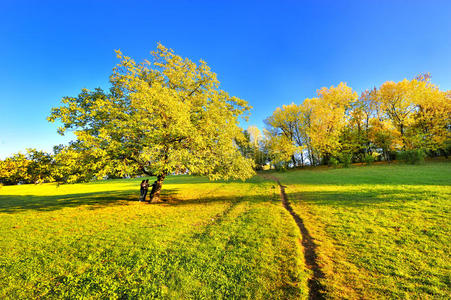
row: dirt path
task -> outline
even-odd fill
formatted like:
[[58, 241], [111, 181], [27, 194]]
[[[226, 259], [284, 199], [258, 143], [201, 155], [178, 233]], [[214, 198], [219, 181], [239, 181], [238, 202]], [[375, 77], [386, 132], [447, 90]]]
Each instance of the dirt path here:
[[284, 207], [291, 215], [295, 221], [302, 235], [302, 244], [304, 251], [304, 256], [307, 267], [312, 271], [313, 275], [308, 281], [309, 293], [309, 299], [325, 299], [324, 295], [325, 289], [323, 285], [319, 281], [319, 279], [324, 278], [324, 274], [318, 264], [316, 250], [317, 246], [314, 241], [314, 240], [306, 228], [302, 219], [295, 213], [290, 204], [287, 198], [285, 191], [286, 186], [282, 185], [277, 177], [269, 175], [261, 175], [264, 177], [276, 181], [280, 187], [280, 191], [282, 203]]

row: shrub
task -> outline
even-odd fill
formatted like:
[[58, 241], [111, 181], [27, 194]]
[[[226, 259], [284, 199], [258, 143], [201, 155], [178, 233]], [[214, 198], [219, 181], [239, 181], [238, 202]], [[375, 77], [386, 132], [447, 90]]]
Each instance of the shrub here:
[[403, 162], [411, 164], [419, 164], [424, 162], [425, 154], [422, 150], [418, 149], [417, 150], [413, 150], [401, 151], [397, 152], [396, 159]]
[[340, 157], [341, 162], [342, 160], [343, 165], [345, 168], [349, 168], [352, 162], [352, 154], [350, 153], [342, 153]]
[[370, 165], [375, 161], [375, 157], [374, 156], [370, 154], [366, 154], [364, 158], [364, 162], [368, 165]]
[[336, 167], [338, 166], [339, 162], [336, 158], [332, 157], [331, 157], [328, 162], [328, 165], [335, 168]]
[[406, 162], [407, 160], [407, 156], [406, 151], [400, 151], [396, 153], [396, 160]]

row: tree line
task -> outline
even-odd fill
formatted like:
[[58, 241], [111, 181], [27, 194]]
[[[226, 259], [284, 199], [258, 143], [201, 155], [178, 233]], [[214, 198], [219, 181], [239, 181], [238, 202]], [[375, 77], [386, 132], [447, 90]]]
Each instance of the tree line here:
[[449, 155], [451, 148], [450, 132], [451, 102], [451, 91], [441, 91], [438, 86], [434, 85], [429, 74], [422, 74], [411, 80], [405, 80], [398, 82], [386, 81], [380, 87], [364, 91], [360, 96], [344, 83], [327, 88], [323, 87], [317, 91], [317, 97], [305, 99], [300, 105], [294, 103], [277, 108], [265, 121], [266, 128], [262, 132], [257, 128], [252, 126], [247, 129], [247, 136], [250, 146], [242, 152], [254, 159], [258, 169], [269, 164], [277, 168], [284, 168], [313, 165], [342, 163], [347, 166], [352, 162], [371, 162], [375, 160], [390, 161], [396, 157], [403, 158], [429, 156]]
[[107, 91], [98, 88], [94, 90], [83, 89], [76, 97], [63, 97], [60, 106], [53, 108], [48, 120], [62, 124], [57, 133], [73, 132], [77, 138], [67, 145], [55, 146], [52, 154], [28, 148], [26, 154], [18, 153], [0, 161], [0, 183], [7, 184], [49, 182], [73, 183], [105, 178], [121, 178], [142, 175], [157, 176], [156, 188], [151, 194], [153, 199], [158, 199], [165, 177], [170, 174], [186, 174], [205, 175], [212, 179], [245, 179], [254, 175], [256, 170], [269, 166], [280, 168], [300, 167], [310, 165], [348, 163], [360, 161], [391, 160], [396, 153], [425, 153], [429, 155], [448, 155], [450, 151], [450, 137], [451, 91], [442, 91], [432, 83], [429, 74], [396, 83], [389, 81], [376, 88], [363, 92], [360, 96], [344, 83], [317, 91], [317, 97], [306, 99], [300, 104], [285, 105], [277, 109], [265, 120], [266, 128], [262, 131], [253, 125], [244, 131], [239, 125], [240, 120], [246, 119], [251, 108], [246, 101], [230, 95], [221, 89], [216, 75], [203, 60], [196, 63], [177, 55], [160, 43], [149, 59], [139, 63], [117, 51], [118, 62], [110, 77], [111, 88]]

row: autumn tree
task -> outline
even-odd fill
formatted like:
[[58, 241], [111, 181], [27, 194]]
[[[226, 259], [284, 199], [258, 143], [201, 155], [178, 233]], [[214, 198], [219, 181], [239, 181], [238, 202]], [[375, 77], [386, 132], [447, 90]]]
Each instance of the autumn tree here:
[[353, 90], [344, 83], [340, 83], [337, 87], [332, 86], [329, 88], [324, 87], [317, 91], [318, 97], [304, 100], [304, 105], [309, 106], [311, 110], [310, 119], [310, 127], [308, 131], [309, 138], [310, 136], [312, 148], [316, 149], [326, 162], [330, 156], [337, 156], [343, 149], [343, 144], [340, 143], [340, 137], [348, 120], [346, 112], [351, 106], [353, 102], [357, 100], [358, 96]]
[[440, 150], [445, 151], [446, 145], [451, 139], [451, 130], [450, 126], [451, 122], [451, 91], [440, 91], [438, 87], [430, 82], [430, 77], [428, 77], [419, 79], [419, 95], [416, 99], [417, 108], [414, 116], [414, 120], [411, 131], [414, 136], [412, 143], [412, 147], [416, 147], [433, 151]]
[[309, 99], [305, 99], [303, 103], [299, 105], [300, 111], [300, 124], [299, 128], [302, 138], [306, 152], [307, 157], [310, 165], [317, 165], [320, 159], [320, 156], [317, 150], [313, 147], [311, 138], [309, 134], [312, 129], [313, 111], [314, 106], [315, 102]]
[[385, 114], [386, 118], [390, 120], [399, 133], [400, 138], [399, 143], [401, 149], [405, 149], [408, 143], [409, 133], [407, 132], [408, 128], [412, 125], [414, 120], [413, 118], [416, 108], [415, 97], [418, 95], [415, 95], [417, 82], [416, 80], [410, 81], [406, 79], [396, 83], [392, 81], [388, 81], [382, 84], [380, 88], [377, 91], [377, 96], [378, 105]]
[[264, 130], [265, 138], [265, 148], [267, 149], [271, 163], [276, 169], [285, 169], [289, 167], [289, 163], [292, 159], [293, 155], [296, 151], [296, 147], [291, 140], [289, 140], [286, 136], [282, 135], [276, 135], [268, 130]]
[[395, 142], [398, 150], [424, 149], [435, 150], [443, 148], [445, 143], [450, 138], [449, 131], [451, 108], [451, 99], [447, 96], [447, 92], [440, 91], [438, 87], [430, 82], [430, 74], [422, 74], [411, 80], [404, 79], [403, 81], [397, 82], [388, 81], [382, 84], [380, 88], [376, 90], [375, 105], [379, 108], [381, 113], [380, 120], [389, 120], [396, 131], [392, 134], [399, 137]]
[[269, 156], [267, 150], [265, 146], [265, 142], [264, 137], [260, 130], [255, 126], [250, 126], [246, 129], [246, 133], [248, 137], [248, 140], [251, 157], [253, 158], [255, 165], [256, 170], [262, 170], [264, 165], [266, 165], [269, 161]]
[[17, 153], [1, 161], [0, 162], [0, 182], [3, 184], [16, 184], [20, 182], [25, 182], [23, 183], [31, 182], [31, 178], [28, 173], [28, 168], [31, 163], [27, 156], [21, 153]]
[[[282, 108], [278, 107], [271, 116], [266, 119], [265, 122], [267, 129], [266, 135], [269, 140], [273, 139], [273, 141], [269, 143], [270, 147], [269, 148], [278, 153], [276, 156], [279, 160], [283, 157], [289, 156], [294, 167], [297, 165], [296, 155], [298, 154], [301, 159], [301, 165], [304, 165], [303, 145], [304, 147], [304, 137], [302, 133], [302, 128], [301, 111], [299, 106], [293, 103], [289, 105], [283, 105]], [[285, 147], [286, 148], [282, 151], [281, 147]], [[282, 152], [285, 154], [280, 156]]]
[[37, 183], [50, 182], [54, 181], [53, 175], [52, 171], [54, 167], [54, 163], [53, 156], [49, 153], [39, 150], [31, 148], [27, 148], [25, 154], [17, 153], [10, 156], [0, 162], [0, 183], [6, 184], [29, 183]]
[[73, 130], [83, 147], [90, 150], [101, 170], [96, 172], [102, 175], [107, 170], [117, 170], [124, 174], [138, 170], [142, 173], [157, 176], [156, 184], [151, 192], [151, 200], [159, 199], [163, 182], [168, 174], [183, 173], [206, 175], [211, 179], [248, 178], [254, 174], [252, 160], [242, 156], [236, 145], [245, 138], [238, 124], [239, 120], [250, 108], [246, 101], [232, 96], [220, 89], [216, 74], [212, 72], [206, 63], [202, 60], [197, 64], [186, 58], [182, 58], [159, 43], [156, 51], [151, 52], [152, 59], [139, 63], [117, 51], [120, 62], [113, 70], [110, 80], [112, 87], [108, 93], [98, 89], [94, 91], [83, 90], [77, 97], [63, 97], [61, 106], [53, 109], [48, 121], [60, 120], [63, 125], [59, 130], [62, 135], [67, 130]]
[[398, 82], [386, 81], [380, 87], [365, 91], [360, 96], [344, 83], [328, 88], [324, 87], [317, 91], [317, 97], [305, 99], [302, 104], [285, 105], [275, 110], [271, 116], [267, 118], [266, 147], [274, 160], [279, 164], [287, 163], [289, 159], [296, 165], [294, 158], [296, 153], [306, 154], [310, 164], [315, 165], [321, 162], [326, 163], [330, 157], [338, 158], [347, 164], [353, 159], [364, 161], [370, 154], [373, 158], [381, 155], [386, 160], [390, 160], [396, 152], [407, 150], [436, 152], [448, 154], [451, 147], [451, 91], [442, 91], [431, 82], [431, 75], [422, 74], [411, 80], [405, 80]]
[[347, 122], [340, 138], [340, 141], [343, 146], [343, 150], [354, 154], [362, 160], [370, 151], [371, 146], [369, 138], [370, 122], [375, 114], [371, 99], [373, 93], [367, 90], [360, 94], [362, 95], [358, 99], [351, 104], [347, 112]]

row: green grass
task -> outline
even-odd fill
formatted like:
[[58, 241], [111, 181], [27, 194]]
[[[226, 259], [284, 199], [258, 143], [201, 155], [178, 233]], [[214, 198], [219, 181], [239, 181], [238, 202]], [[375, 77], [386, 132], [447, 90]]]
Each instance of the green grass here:
[[330, 298], [367, 299], [449, 299], [451, 292], [451, 241], [450, 237], [451, 221], [451, 165], [447, 163], [431, 163], [424, 165], [415, 166], [407, 165], [386, 165], [345, 169], [329, 169], [294, 171], [275, 174], [287, 186], [286, 191], [295, 211], [300, 215], [318, 246], [319, 263], [326, 275], [322, 281]]
[[209, 182], [204, 178], [184, 176], [168, 177], [164, 190], [165, 203], [150, 205], [136, 202], [140, 180], [114, 180], [83, 184], [57, 186], [53, 184], [10, 186], [0, 187], [0, 298], [113, 298], [157, 298], [161, 299], [200, 298], [206, 299], [239, 298], [261, 299], [270, 298], [290, 299], [305, 298], [307, 274], [304, 269], [297, 228], [290, 215], [281, 207], [272, 184], [256, 178], [246, 183]]
[[[237, 298], [260, 299], [306, 299], [308, 295], [307, 280], [312, 273], [305, 268], [300, 242], [301, 236], [292, 218], [280, 203], [279, 191], [275, 183], [258, 176], [247, 182], [210, 182], [204, 178], [188, 176], [170, 176], [165, 183], [163, 197], [167, 202], [155, 204], [137, 203], [140, 180], [115, 180], [60, 186], [54, 184], [9, 186], [0, 187], [0, 298], [71, 298], [117, 299], [138, 298], [178, 299], [182, 298], [205, 299]], [[448, 299], [451, 292], [450, 237], [451, 164], [443, 162], [415, 166], [405, 165], [379, 165], [346, 169], [321, 168], [274, 173], [286, 187], [286, 194], [317, 244], [318, 262], [325, 276], [321, 281], [326, 288], [328, 299]]]

